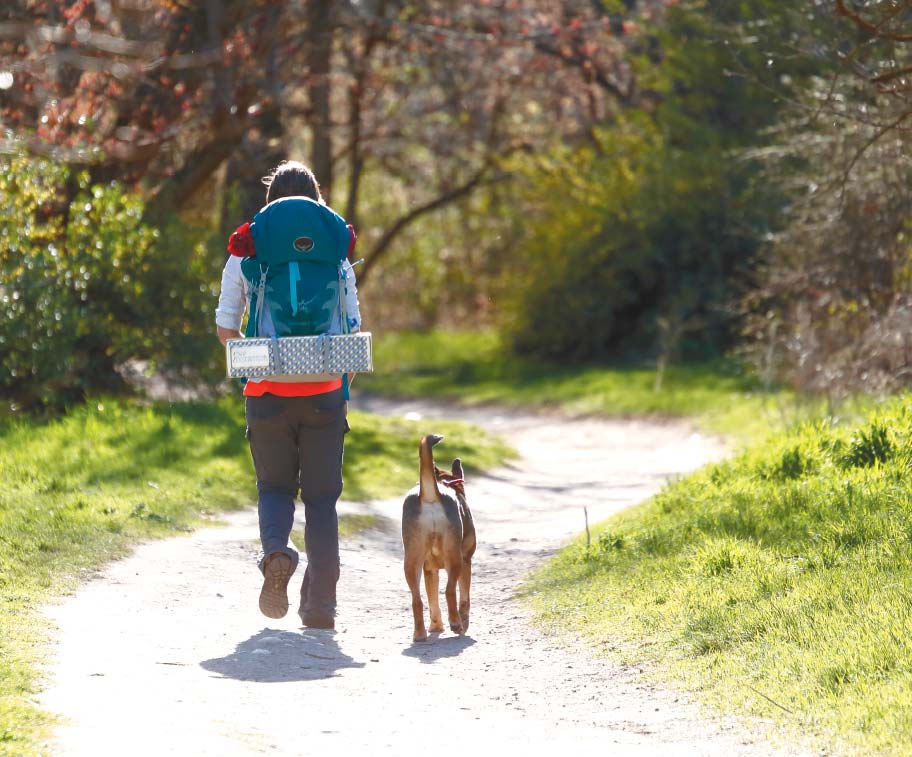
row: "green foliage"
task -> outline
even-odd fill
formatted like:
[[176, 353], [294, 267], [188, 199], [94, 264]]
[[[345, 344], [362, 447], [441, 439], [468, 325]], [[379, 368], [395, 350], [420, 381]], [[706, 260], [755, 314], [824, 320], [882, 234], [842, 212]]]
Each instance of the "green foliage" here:
[[[432, 328], [436, 324], [444, 323], [451, 327], [461, 324], [476, 328], [491, 321], [495, 304], [493, 296], [501, 270], [510, 266], [509, 229], [515, 223], [512, 190], [509, 185], [496, 184], [479, 190], [470, 198], [436, 210], [403, 229], [386, 258], [371, 270], [368, 286], [358, 289], [370, 324], [392, 330]], [[414, 207], [408, 191], [416, 183], [413, 174], [398, 179], [384, 171], [366, 172], [362, 180], [359, 224], [365, 234], [355, 251], [356, 259], [368, 253], [371, 240], [380, 230], [393, 224]], [[434, 155], [422, 155], [422, 161], [429, 167], [435, 166]], [[356, 267], [356, 275], [360, 276], [362, 268]], [[503, 194], [510, 199], [500, 203]]]
[[791, 480], [799, 478], [811, 470], [814, 462], [806, 456], [799, 447], [795, 447], [784, 450], [781, 457], [772, 463], [771, 470], [771, 477], [780, 480]]
[[184, 368], [201, 367], [213, 362], [216, 344], [211, 334], [214, 297], [210, 282], [217, 280], [210, 255], [175, 223], [162, 231], [143, 224], [141, 200], [115, 183], [92, 186], [87, 175], [42, 160], [13, 157], [0, 160], [0, 360], [6, 369], [0, 376], [0, 391], [12, 401], [11, 410], [58, 409], [96, 391], [116, 390], [122, 384], [116, 369], [130, 359], [143, 359]]
[[[742, 166], [729, 164], [718, 150], [696, 155], [673, 147], [646, 122], [602, 133], [598, 152], [586, 147], [550, 172], [538, 171], [551, 197], [522, 252], [529, 257], [517, 266], [508, 303], [509, 328], [515, 350], [520, 354], [578, 361], [616, 355], [632, 350], [650, 353], [664, 349], [661, 339], [667, 334], [676, 341], [684, 337], [685, 354], [704, 357], [716, 353], [727, 341], [725, 308], [735, 280], [746, 273], [754, 244], [742, 231], [759, 223], [751, 203], [757, 199], [743, 188]], [[569, 173], [578, 189], [561, 189]]]
[[[343, 513], [338, 516], [338, 532], [341, 540], [352, 539], [368, 531], [387, 531], [394, 532], [399, 526], [398, 522], [375, 513]], [[291, 534], [291, 540], [296, 549], [303, 552], [306, 546], [304, 529], [294, 528]]]
[[849, 442], [847, 451], [842, 458], [843, 464], [849, 467], [868, 467], [878, 463], [884, 464], [892, 457], [895, 451], [895, 447], [891, 437], [890, 431], [882, 422], [875, 420], [867, 427], [858, 429]]
[[[212, 403], [139, 406], [112, 400], [95, 400], [48, 424], [16, 422], [0, 425], [0, 628], [0, 752], [19, 755], [37, 751], [35, 733], [47, 724], [47, 716], [36, 710], [32, 699], [39, 685], [36, 670], [44, 649], [46, 623], [36, 609], [51, 596], [61, 594], [106, 561], [126, 553], [138, 538], [163, 537], [187, 530], [212, 514], [252, 504], [256, 497], [255, 480], [244, 432], [244, 408], [240, 397]], [[345, 455], [345, 497], [369, 499], [402, 495], [417, 479], [417, 444], [424, 431], [410, 422], [352, 413]], [[474, 471], [501, 463], [513, 453], [502, 443], [476, 428], [453, 422], [435, 422], [434, 429], [448, 436], [438, 455], [462, 456]], [[352, 534], [373, 524], [372, 515], [342, 521], [342, 531]]]
[[[912, 645], [910, 641], [912, 570], [912, 493], [908, 483], [912, 445], [912, 397], [906, 396], [876, 409], [854, 428], [827, 421], [808, 422], [773, 437], [739, 456], [669, 486], [655, 498], [596, 527], [589, 549], [582, 536], [536, 576], [527, 591], [543, 620], [585, 632], [598, 642], [619, 645], [625, 658], [656, 661], [656, 675], [676, 677], [725, 708], [776, 720], [827, 747], [867, 754], [908, 754], [912, 742]], [[790, 712], [771, 705], [758, 690]]]
[[508, 280], [504, 323], [517, 353], [578, 361], [627, 353], [660, 354], [662, 358], [714, 356], [730, 346], [739, 331], [732, 305], [754, 269], [760, 241], [773, 225], [780, 202], [775, 187], [754, 180], [757, 165], [739, 155], [742, 148], [764, 143], [763, 131], [775, 118], [780, 105], [769, 89], [759, 51], [748, 51], [738, 62], [756, 68], [756, 77], [731, 75], [736, 59], [729, 44], [734, 21], [760, 21], [769, 3], [687, 4], [671, 11], [661, 28], [651, 31], [651, 53], [633, 61], [642, 89], [652, 93], [605, 122], [590, 142], [574, 149], [556, 146], [545, 160], [523, 158], [520, 163], [525, 199], [533, 209]]
[[528, 231], [528, 240], [518, 249], [510, 271], [510, 292], [505, 299], [509, 330], [516, 353], [544, 357], [581, 359], [604, 356], [635, 326], [637, 306], [642, 294], [656, 288], [658, 272], [642, 259], [643, 247], [636, 244], [642, 233], [642, 219], [636, 202], [644, 185], [643, 164], [660, 143], [660, 137], [644, 123], [600, 133], [600, 143], [575, 150], [558, 148], [552, 158], [520, 168], [526, 172], [526, 185], [545, 200]]
[[441, 420], [425, 421], [418, 425], [413, 421], [352, 412], [350, 419], [353, 432], [346, 441], [344, 497], [361, 501], [389, 497], [399, 497], [418, 480], [417, 443], [426, 433], [438, 433], [445, 436], [445, 441], [434, 452], [442, 468], [454, 457], [462, 457], [467, 473], [472, 474], [493, 467], [515, 454], [501, 441], [465, 423]]
[[818, 412], [823, 402], [801, 402], [790, 393], [778, 390], [766, 390], [734, 363], [722, 361], [671, 366], [658, 388], [654, 368], [622, 363], [609, 366], [581, 366], [514, 356], [506, 349], [505, 340], [493, 331], [469, 332], [438, 331], [430, 333], [374, 333], [375, 373], [358, 377], [354, 390], [405, 397], [424, 396], [442, 397], [470, 404], [493, 403], [617, 417], [650, 415], [693, 418], [705, 429], [743, 440], [767, 434], [769, 430]]
[[624, 546], [624, 535], [608, 530], [606, 530], [599, 535], [597, 542], [597, 551], [602, 554], [611, 552], [615, 550], [621, 550]]
[[902, 126], [908, 117], [909, 101], [903, 62], [907, 55], [909, 4], [875, 0], [863, 3], [782, 3], [744, 33], [737, 52], [755, 51], [739, 70], [742, 76], [756, 77], [763, 68], [780, 74], [768, 84], [784, 103], [766, 149], [759, 152], [764, 179], [781, 187], [785, 210], [763, 253], [765, 262], [741, 305], [747, 315], [745, 349], [764, 369], [799, 390], [838, 398], [852, 392], [883, 394], [900, 391], [909, 384], [908, 361], [912, 316], [908, 235], [912, 174], [905, 158], [909, 148], [908, 131]]

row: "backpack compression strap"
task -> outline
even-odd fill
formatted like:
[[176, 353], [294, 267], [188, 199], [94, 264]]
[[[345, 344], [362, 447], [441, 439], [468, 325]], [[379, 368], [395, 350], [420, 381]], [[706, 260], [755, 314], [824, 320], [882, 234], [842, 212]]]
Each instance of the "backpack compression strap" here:
[[259, 336], [259, 329], [262, 313], [265, 303], [265, 292], [266, 280], [269, 268], [266, 266], [260, 266], [260, 276], [258, 281], [251, 291], [249, 313], [247, 326], [245, 332], [245, 337], [255, 337]]

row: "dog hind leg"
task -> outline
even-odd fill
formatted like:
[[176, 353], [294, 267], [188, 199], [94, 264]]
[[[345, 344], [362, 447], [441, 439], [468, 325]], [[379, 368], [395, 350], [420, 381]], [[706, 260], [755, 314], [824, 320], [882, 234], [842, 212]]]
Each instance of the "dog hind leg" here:
[[461, 635], [465, 632], [457, 608], [457, 585], [460, 578], [462, 566], [462, 557], [457, 552], [455, 556], [448, 556], [446, 568], [447, 572], [447, 582], [445, 590], [448, 612], [448, 618], [450, 627], [453, 632]]
[[428, 635], [424, 624], [423, 605], [420, 594], [420, 581], [422, 570], [422, 564], [420, 560], [412, 558], [406, 559], [404, 567], [405, 576], [412, 595], [412, 606], [414, 621], [414, 630], [413, 641], [420, 642], [427, 640]]
[[435, 568], [429, 567], [427, 562], [424, 567], [424, 577], [430, 615], [430, 619], [429, 632], [439, 632], [444, 630], [439, 599], [439, 571]]
[[470, 600], [471, 574], [472, 569], [471, 560], [464, 560], [459, 580], [459, 613], [464, 632], [468, 630], [469, 626]]

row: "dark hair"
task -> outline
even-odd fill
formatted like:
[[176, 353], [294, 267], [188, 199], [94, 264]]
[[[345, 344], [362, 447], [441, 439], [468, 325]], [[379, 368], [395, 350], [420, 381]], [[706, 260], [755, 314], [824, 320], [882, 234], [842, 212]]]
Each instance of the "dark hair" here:
[[282, 161], [271, 173], [264, 177], [262, 181], [267, 186], [266, 199], [267, 204], [279, 198], [294, 196], [301, 196], [308, 197], [319, 202], [323, 201], [319, 186], [313, 173], [307, 166], [297, 161]]

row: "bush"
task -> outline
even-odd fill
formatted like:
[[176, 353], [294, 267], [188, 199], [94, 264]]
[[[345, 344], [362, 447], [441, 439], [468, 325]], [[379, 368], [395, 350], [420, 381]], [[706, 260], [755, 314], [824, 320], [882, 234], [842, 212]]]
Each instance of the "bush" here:
[[603, 132], [599, 148], [586, 147], [558, 158], [552, 173], [538, 171], [537, 186], [547, 183], [546, 202], [520, 253], [522, 261], [513, 268], [506, 310], [506, 329], [518, 354], [581, 361], [609, 357], [628, 352], [666, 354], [682, 351], [686, 356], [704, 358], [718, 354], [736, 333], [731, 306], [738, 282], [744, 280], [756, 247], [750, 232], [760, 224], [758, 194], [749, 190], [745, 165], [731, 162], [718, 147], [694, 155], [669, 144], [647, 118]]
[[16, 157], [0, 161], [0, 360], [6, 369], [0, 375], [0, 388], [14, 412], [57, 409], [84, 398], [88, 393], [117, 390], [124, 384], [117, 369], [132, 358], [150, 360], [163, 365], [202, 368], [212, 364], [215, 346], [211, 323], [217, 274], [202, 244], [193, 245], [177, 223], [163, 231], [144, 224], [142, 199], [117, 184], [92, 185], [88, 175], [49, 162]]
[[761, 241], [775, 223], [781, 201], [774, 183], [755, 181], [756, 163], [745, 158], [744, 148], [765, 143], [764, 129], [774, 120], [780, 106], [769, 90], [768, 74], [757, 49], [739, 51], [760, 73], [750, 79], [727, 74], [735, 59], [724, 40], [742, 36], [731, 25], [770, 12], [764, 0], [735, 4], [684, 4], [669, 12], [665, 26], [654, 31], [656, 49], [663, 53], [634, 61], [641, 89], [652, 93], [617, 113], [576, 150], [557, 146], [546, 159], [521, 166], [529, 207], [525, 238], [507, 278], [506, 326], [517, 352], [564, 360], [589, 360], [624, 355], [658, 355], [663, 368], [672, 357], [706, 358], [720, 354], [732, 345], [742, 328], [734, 306], [754, 273]]
[[786, 130], [784, 147], [767, 164], [766, 173], [782, 184], [785, 176], [795, 189], [790, 193], [785, 229], [771, 238], [765, 266], [755, 288], [745, 299], [744, 308], [749, 314], [747, 351], [764, 373], [777, 374], [795, 389], [840, 399], [853, 393], [886, 394], [910, 385], [912, 344], [912, 256], [909, 249], [909, 207], [912, 200], [912, 172], [905, 159], [910, 143], [906, 135], [873, 143], [881, 128], [875, 124], [893, 121], [891, 97], [875, 100], [859, 98], [869, 109], [871, 123], [858, 121]]

